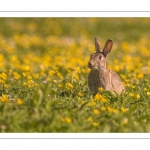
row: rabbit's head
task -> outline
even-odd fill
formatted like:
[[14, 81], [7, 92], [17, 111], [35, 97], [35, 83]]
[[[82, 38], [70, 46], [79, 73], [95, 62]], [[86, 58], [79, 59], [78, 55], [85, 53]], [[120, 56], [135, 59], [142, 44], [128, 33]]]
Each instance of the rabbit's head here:
[[91, 69], [102, 70], [106, 68], [106, 59], [107, 55], [111, 50], [113, 45], [113, 41], [111, 39], [107, 40], [106, 44], [105, 45], [103, 50], [101, 50], [100, 45], [100, 44], [95, 36], [95, 47], [96, 53], [91, 54], [90, 61], [88, 63], [88, 67]]

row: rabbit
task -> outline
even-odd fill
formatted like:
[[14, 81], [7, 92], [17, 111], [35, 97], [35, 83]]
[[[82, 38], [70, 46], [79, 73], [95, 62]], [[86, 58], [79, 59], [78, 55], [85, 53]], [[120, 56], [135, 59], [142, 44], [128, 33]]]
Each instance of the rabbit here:
[[113, 45], [113, 41], [112, 39], [108, 39], [105, 45], [103, 50], [101, 50], [100, 44], [97, 39], [95, 36], [95, 47], [96, 53], [91, 54], [90, 59], [89, 63], [88, 61], [88, 67], [92, 70], [89, 72], [88, 79], [88, 83], [89, 89], [93, 95], [95, 95], [97, 94], [99, 90], [98, 90], [101, 86], [104, 90], [117, 93], [119, 96], [124, 90], [125, 92], [125, 88], [120, 78], [116, 72], [110, 69], [106, 68], [106, 59], [107, 55], [111, 50]]

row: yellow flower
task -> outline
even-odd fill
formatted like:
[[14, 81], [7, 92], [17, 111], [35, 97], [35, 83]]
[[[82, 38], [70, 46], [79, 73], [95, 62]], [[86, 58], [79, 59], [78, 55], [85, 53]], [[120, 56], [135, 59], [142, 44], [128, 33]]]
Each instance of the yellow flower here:
[[102, 95], [100, 94], [96, 94], [94, 98], [95, 100], [99, 100], [102, 99]]
[[34, 73], [33, 76], [33, 77], [37, 79], [41, 76], [37, 73]]
[[113, 112], [113, 107], [112, 109], [109, 105], [107, 108], [108, 112]]
[[4, 80], [8, 79], [7, 78], [7, 74], [5, 74], [4, 72], [0, 74], [0, 78], [2, 78]]
[[28, 75], [27, 78], [29, 80], [33, 79], [32, 78], [32, 77]]
[[105, 99], [104, 96], [101, 100], [101, 102], [106, 103], [107, 103], [107, 99]]
[[78, 96], [81, 97], [84, 95], [80, 92], [78, 92]]
[[8, 85], [8, 84], [5, 83], [4, 86], [6, 88], [10, 87]]
[[147, 96], [150, 96], [150, 92], [147, 92]]
[[127, 125], [128, 123], [128, 118], [124, 118], [123, 120], [123, 124]]
[[75, 69], [77, 73], [80, 73], [81, 71], [79, 67], [78, 67]]
[[21, 78], [21, 76], [16, 72], [14, 72], [13, 75], [14, 79], [16, 79], [17, 80]]
[[106, 111], [106, 107], [103, 106], [99, 109], [102, 111]]
[[133, 97], [136, 95], [133, 93], [129, 93], [130, 96]]
[[88, 105], [91, 106], [95, 106], [97, 104], [93, 101], [91, 101], [91, 103], [90, 101]]
[[121, 111], [125, 113], [126, 111], [127, 113], [127, 109], [122, 106], [121, 109]]
[[108, 102], [107, 101], [107, 99], [105, 99], [105, 97], [98, 93], [99, 94], [96, 94], [94, 98], [95, 100], [99, 100], [104, 103]]
[[5, 81], [1, 79], [0, 79], [0, 83], [3, 83], [4, 85]]
[[99, 123], [97, 122], [93, 122], [93, 126], [97, 127], [98, 125], [99, 127]]
[[56, 71], [51, 70], [47, 73], [49, 73], [49, 76], [53, 76], [55, 72]]
[[63, 77], [61, 73], [59, 72], [57, 72], [57, 76], [61, 79], [63, 79]]
[[3, 102], [9, 102], [9, 100], [7, 96], [8, 95], [2, 94], [2, 97], [0, 97], [0, 101]]
[[113, 109], [113, 112], [117, 114], [119, 113], [119, 110], [115, 109]]
[[58, 80], [53, 80], [54, 83], [58, 82], [56, 81]]
[[66, 83], [66, 87], [68, 90], [73, 88], [73, 85], [70, 83]]
[[25, 76], [26, 78], [27, 74], [28, 73], [23, 72], [23, 76]]
[[62, 84], [60, 83], [58, 83], [58, 87], [61, 88], [62, 86]]
[[95, 109], [93, 110], [94, 114], [99, 115], [100, 113], [101, 112], [97, 109]]
[[92, 117], [88, 117], [87, 120], [88, 122], [92, 122], [93, 120], [93, 118]]
[[72, 77], [73, 75], [73, 80], [75, 81], [79, 79], [79, 77], [77, 73], [73, 73]]
[[102, 92], [105, 90], [101, 87], [97, 89], [101, 92]]
[[27, 82], [23, 82], [23, 86], [27, 86], [29, 84]]
[[65, 118], [66, 123], [71, 123], [73, 121], [68, 117]]
[[139, 96], [141, 95], [137, 94], [136, 93], [135, 98], [139, 99], [141, 97]]
[[137, 77], [138, 79], [142, 79], [144, 76], [145, 75], [141, 73], [137, 75]]
[[25, 102], [21, 99], [18, 99], [17, 102], [17, 104], [21, 105]]

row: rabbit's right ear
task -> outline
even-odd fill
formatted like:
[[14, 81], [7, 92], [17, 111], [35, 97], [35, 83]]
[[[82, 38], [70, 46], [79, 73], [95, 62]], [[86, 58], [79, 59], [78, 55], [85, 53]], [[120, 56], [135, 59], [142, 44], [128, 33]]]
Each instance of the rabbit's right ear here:
[[107, 40], [107, 41], [104, 47], [103, 52], [104, 56], [106, 57], [109, 52], [111, 51], [113, 45], [113, 41], [114, 40], [111, 39]]
[[98, 41], [96, 37], [95, 38], [95, 48], [96, 52], [100, 52], [101, 51], [100, 48], [100, 43]]

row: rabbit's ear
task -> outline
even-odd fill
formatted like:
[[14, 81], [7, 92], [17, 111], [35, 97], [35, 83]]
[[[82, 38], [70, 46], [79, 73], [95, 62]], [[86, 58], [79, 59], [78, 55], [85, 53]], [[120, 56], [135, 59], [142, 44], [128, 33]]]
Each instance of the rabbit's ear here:
[[109, 41], [108, 39], [104, 47], [103, 52], [104, 56], [106, 57], [109, 52], [111, 51], [113, 44], [113, 40], [109, 39]]
[[95, 36], [95, 48], [96, 52], [100, 52], [100, 44]]

